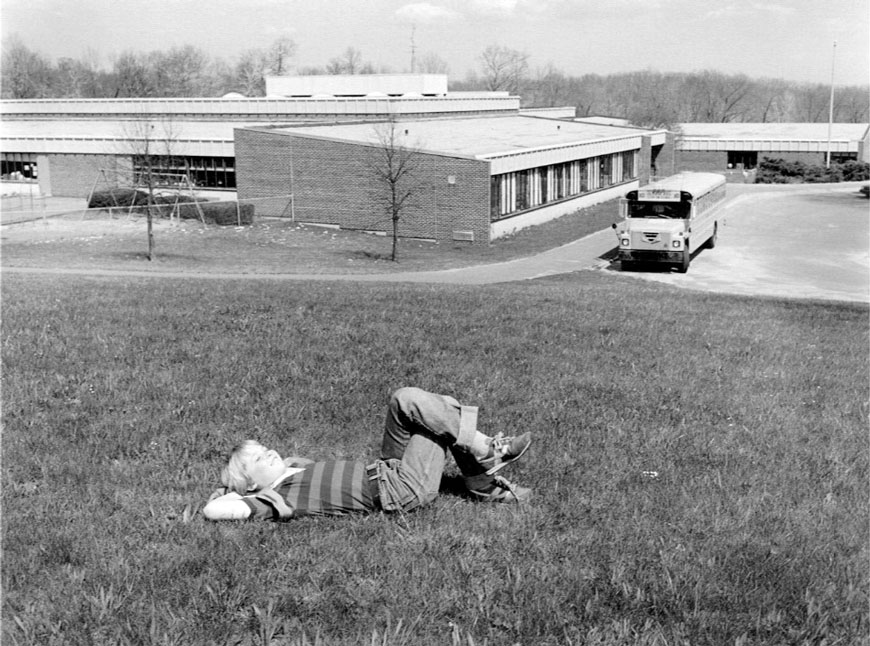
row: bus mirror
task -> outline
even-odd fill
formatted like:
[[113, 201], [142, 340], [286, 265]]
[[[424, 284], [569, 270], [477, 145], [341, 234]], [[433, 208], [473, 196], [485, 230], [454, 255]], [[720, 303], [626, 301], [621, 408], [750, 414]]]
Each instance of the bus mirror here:
[[619, 201], [619, 214], [620, 218], [624, 219], [628, 219], [628, 200], [622, 197]]
[[617, 225], [618, 224], [614, 223], [613, 222], [612, 227], [614, 230], [617, 229]]

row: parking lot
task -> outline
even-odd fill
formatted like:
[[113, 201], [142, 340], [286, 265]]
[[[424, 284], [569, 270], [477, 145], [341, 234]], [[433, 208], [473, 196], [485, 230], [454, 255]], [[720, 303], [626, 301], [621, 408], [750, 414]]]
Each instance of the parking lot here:
[[[716, 249], [703, 249], [695, 255], [687, 275], [652, 268], [630, 273], [641, 278], [699, 290], [743, 294], [870, 302], [870, 222], [867, 199], [860, 196], [856, 185], [791, 188], [766, 191], [756, 185], [752, 190], [735, 196], [726, 207]], [[619, 263], [613, 263], [608, 269], [619, 272]]]

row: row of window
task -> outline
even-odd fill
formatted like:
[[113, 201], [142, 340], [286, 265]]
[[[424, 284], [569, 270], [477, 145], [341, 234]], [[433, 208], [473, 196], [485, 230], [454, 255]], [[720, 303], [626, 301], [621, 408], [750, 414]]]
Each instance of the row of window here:
[[726, 199], [726, 185], [723, 184], [710, 192], [695, 199], [695, 212], [697, 216], [716, 206]]
[[28, 153], [3, 153], [0, 171], [3, 180], [34, 180], [38, 178], [38, 169], [35, 156]]
[[[166, 184], [177, 184], [183, 182], [182, 176], [186, 175], [195, 188], [236, 189], [236, 178], [233, 157], [175, 156], [171, 157], [151, 157], [151, 172], [163, 176]], [[146, 159], [136, 156], [133, 160], [133, 171], [140, 174], [147, 171]]]
[[[727, 151], [727, 166], [729, 169], [740, 168], [747, 170], [755, 169], [758, 165], [759, 159], [759, 153], [756, 151]], [[834, 163], [845, 163], [849, 161], [857, 160], [857, 152], [836, 152], [831, 154], [831, 161]], [[762, 153], [763, 157], [776, 157], [777, 153], [773, 152]]]
[[634, 150], [496, 175], [491, 178], [491, 220], [496, 221], [521, 212], [632, 180], [637, 178], [638, 151]]

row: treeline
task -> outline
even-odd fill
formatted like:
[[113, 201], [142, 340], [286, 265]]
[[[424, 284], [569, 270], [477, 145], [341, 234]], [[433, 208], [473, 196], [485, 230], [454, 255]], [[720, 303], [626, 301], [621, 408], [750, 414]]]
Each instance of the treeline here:
[[[451, 91], [507, 91], [521, 96], [524, 107], [575, 106], [579, 116], [600, 115], [623, 118], [638, 126], [668, 127], [681, 122], [826, 122], [829, 117], [830, 86], [711, 72], [673, 73], [642, 71], [621, 74], [569, 76], [553, 65], [532, 71], [527, 53], [500, 46], [489, 46], [478, 56], [477, 67], [462, 79], [450, 79]], [[216, 59], [193, 45], [146, 53], [127, 51], [113, 57], [108, 66], [102, 65], [97, 52], [90, 51], [80, 58], [61, 58], [53, 61], [14, 38], [5, 44], [2, 57], [2, 98], [60, 98], [195, 97], [221, 96], [233, 92], [252, 97], [265, 95], [265, 76], [297, 74], [367, 74], [393, 71], [365, 60], [361, 52], [351, 46], [321, 67], [297, 68], [293, 62], [297, 49], [292, 39], [283, 36], [264, 48], [246, 50], [233, 60]], [[870, 121], [870, 97], [867, 86], [836, 86], [833, 117], [835, 122], [862, 123]], [[437, 54], [428, 53], [414, 63], [415, 72], [450, 73], [447, 65]]]
[[[666, 73], [644, 71], [603, 76], [589, 74], [579, 77], [566, 77], [558, 72], [551, 71], [526, 81], [523, 101], [536, 106], [575, 105], [578, 116], [603, 115], [625, 118], [635, 125], [651, 127], [669, 127], [682, 122], [828, 122], [830, 107], [830, 86], [768, 79], [752, 79], [744, 75], [729, 75], [713, 71], [689, 73]], [[870, 121], [870, 98], [867, 87], [835, 87], [833, 121], [846, 123], [864, 123]]]

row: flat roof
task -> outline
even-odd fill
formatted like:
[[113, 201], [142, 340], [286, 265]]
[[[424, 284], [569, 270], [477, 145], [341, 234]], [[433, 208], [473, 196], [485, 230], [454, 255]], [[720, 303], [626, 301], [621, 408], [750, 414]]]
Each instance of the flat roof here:
[[[678, 136], [717, 139], [749, 140], [753, 139], [774, 140], [828, 140], [828, 123], [680, 123]], [[857, 141], [864, 139], [868, 132], [868, 124], [834, 123], [831, 128], [832, 139]]]
[[[85, 138], [96, 139], [120, 139], [141, 138], [141, 128], [144, 121], [100, 119], [83, 120], [70, 119], [66, 120], [0, 120], [0, 138], [79, 139]], [[185, 140], [218, 140], [233, 141], [235, 128], [258, 124], [255, 122], [186, 121], [175, 119], [167, 120], [156, 118], [152, 122], [155, 127], [155, 139], [161, 139], [169, 129], [173, 138]]]
[[[403, 145], [454, 156], [485, 159], [490, 156], [514, 152], [522, 152], [636, 137], [653, 131], [516, 115], [466, 118], [397, 120]], [[383, 126], [386, 122], [367, 122], [363, 123], [312, 126], [308, 125], [269, 129], [269, 132], [334, 140], [358, 144], [379, 145], [377, 125]]]

